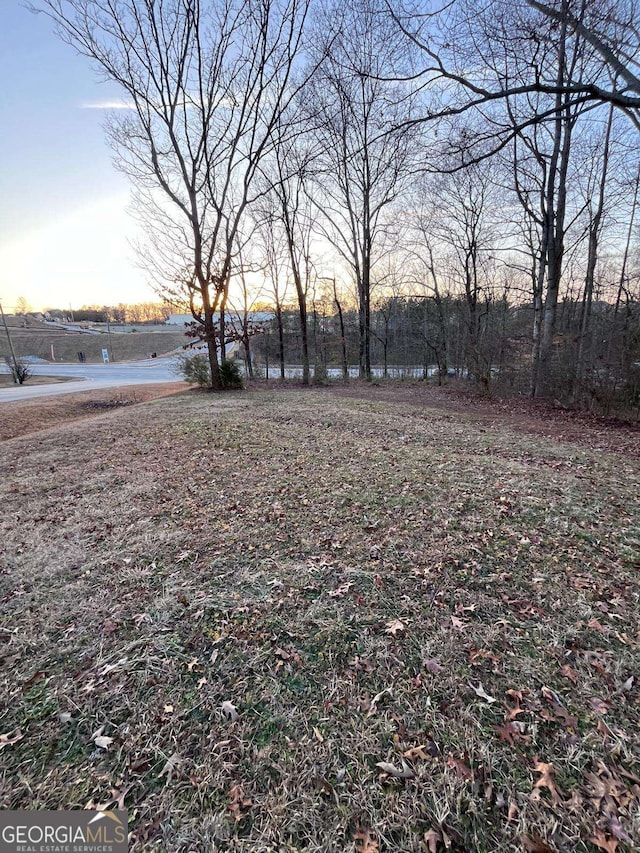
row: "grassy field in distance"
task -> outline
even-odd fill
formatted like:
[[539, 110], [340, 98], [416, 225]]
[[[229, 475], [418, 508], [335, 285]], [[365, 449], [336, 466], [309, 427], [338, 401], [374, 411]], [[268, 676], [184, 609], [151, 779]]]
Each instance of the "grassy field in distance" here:
[[[167, 327], [166, 331], [146, 332], [142, 324], [136, 332], [88, 334], [77, 333], [55, 328], [31, 319], [25, 329], [16, 318], [9, 330], [17, 356], [33, 356], [51, 360], [51, 346], [53, 345], [56, 361], [78, 361], [78, 351], [84, 352], [88, 362], [102, 362], [102, 348], [113, 349], [113, 357], [115, 361], [126, 361], [144, 358], [153, 352], [161, 355], [174, 350], [188, 341], [183, 330], [177, 327]], [[10, 353], [3, 328], [0, 328], [0, 360]]]

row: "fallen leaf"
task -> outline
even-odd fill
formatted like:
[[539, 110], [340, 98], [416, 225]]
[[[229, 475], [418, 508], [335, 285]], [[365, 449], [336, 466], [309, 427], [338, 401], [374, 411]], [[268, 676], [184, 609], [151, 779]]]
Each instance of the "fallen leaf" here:
[[23, 739], [24, 736], [20, 730], [21, 729], [16, 729], [4, 734], [0, 734], [0, 750], [7, 746], [12, 745]]
[[453, 615], [450, 617], [453, 627], [459, 630], [463, 630], [467, 627], [468, 623], [464, 621]]
[[610, 707], [610, 703], [598, 697], [590, 697], [588, 700], [590, 706], [595, 712], [603, 715], [607, 713]]
[[230, 803], [229, 808], [237, 823], [244, 817], [246, 813], [252, 806], [252, 802], [251, 798], [245, 796], [240, 785], [235, 785], [229, 792]]
[[483, 661], [491, 661], [495, 672], [500, 660], [500, 656], [485, 649], [480, 649], [473, 647], [468, 651], [469, 663], [473, 666], [478, 666], [482, 665]]
[[385, 633], [386, 633], [394, 637], [396, 637], [398, 633], [403, 633], [406, 629], [406, 625], [402, 621], [398, 619], [394, 619], [386, 624]]
[[519, 812], [519, 810], [517, 805], [512, 799], [509, 803], [507, 818], [508, 821], [512, 821], [517, 819]]
[[430, 748], [425, 745], [419, 745], [406, 750], [402, 756], [412, 761], [421, 760], [427, 760], [431, 755], [426, 751]]
[[609, 827], [615, 838], [626, 843], [631, 844], [633, 840], [624, 829], [617, 817], [613, 816], [609, 819]]
[[525, 725], [516, 721], [508, 721], [502, 726], [494, 726], [494, 730], [497, 732], [499, 739], [511, 744], [519, 742], [527, 744], [531, 744], [531, 736], [524, 734]]
[[521, 692], [513, 690], [508, 690], [507, 693], [513, 700], [515, 703], [515, 708], [510, 708], [505, 704], [507, 708], [507, 714], [504, 720], [508, 723], [514, 721], [521, 714], [525, 713], [525, 710], [520, 707], [520, 702], [524, 698]]
[[388, 695], [391, 699], [393, 697], [393, 693], [391, 688], [385, 688], [373, 697], [373, 699], [368, 703], [368, 707], [367, 716], [372, 716], [377, 713], [379, 703]]
[[110, 798], [102, 803], [96, 803], [93, 799], [83, 808], [98, 811], [105, 811], [115, 804], [117, 810], [125, 810], [125, 801], [126, 795], [132, 786], [130, 785], [121, 790], [114, 788], [110, 788]]
[[472, 683], [469, 683], [469, 687], [475, 692], [477, 696], [483, 699], [489, 703], [493, 703], [497, 701], [494, 697], [487, 694], [483, 687], [482, 682], [479, 682], [476, 688]]
[[429, 672], [433, 674], [438, 674], [444, 671], [444, 667], [440, 664], [438, 660], [434, 659], [424, 661], [424, 668]]
[[358, 826], [353, 835], [354, 844], [358, 853], [379, 853], [379, 845], [376, 833], [369, 828]]
[[114, 740], [112, 737], [104, 736], [98, 736], [93, 739], [93, 741], [98, 748], [102, 749], [107, 750]]
[[631, 676], [623, 683], [622, 688], [623, 692], [629, 692], [632, 690], [634, 682], [634, 676]]
[[473, 781], [473, 771], [460, 759], [456, 758], [450, 754], [446, 762], [448, 766], [456, 771], [459, 776], [467, 781]]
[[71, 722], [72, 718], [72, 714], [68, 712], [60, 712], [58, 716], [59, 719], [61, 723], [65, 724]]
[[158, 775], [158, 778], [162, 778], [162, 776], [166, 775], [166, 786], [169, 785], [174, 774], [183, 759], [176, 750], [168, 759]]
[[578, 679], [577, 673], [573, 670], [571, 666], [566, 664], [561, 667], [560, 671], [562, 676], [571, 680], [574, 684], [577, 683]]
[[187, 668], [189, 672], [192, 672], [195, 667], [199, 664], [199, 662], [198, 658], [194, 658], [187, 664]]
[[378, 762], [375, 766], [381, 769], [385, 773], [395, 778], [402, 778], [407, 779], [414, 778], [415, 774], [411, 768], [407, 764], [403, 759], [402, 762], [402, 768], [398, 769], [392, 764], [385, 762]]
[[197, 688], [200, 689], [208, 683], [206, 677], [202, 677], [198, 680], [197, 684]]
[[438, 844], [441, 842], [441, 833], [434, 829], [430, 829], [424, 833], [424, 840], [430, 853], [437, 853]]
[[553, 848], [552, 848], [537, 836], [530, 838], [526, 835], [522, 835], [522, 839], [523, 845], [527, 853], [554, 853]]
[[46, 676], [46, 672], [42, 670], [38, 670], [28, 679], [23, 683], [21, 689], [23, 693], [27, 691], [32, 685]]
[[603, 830], [597, 830], [588, 840], [600, 849], [607, 851], [607, 853], [616, 853], [617, 848], [619, 843], [618, 839], [612, 837], [608, 839]]
[[543, 762], [537, 761], [533, 770], [541, 776], [534, 784], [534, 794], [536, 789], [547, 788], [550, 794], [552, 803], [556, 805], [560, 803], [561, 799], [558, 793], [554, 779], [553, 780], [554, 769], [552, 764]]
[[239, 715], [235, 706], [230, 701], [226, 700], [221, 705], [221, 710], [230, 721], [234, 722], [239, 719]]
[[319, 742], [322, 743], [324, 742], [324, 738], [323, 736], [317, 727], [313, 726], [312, 728], [314, 735]]

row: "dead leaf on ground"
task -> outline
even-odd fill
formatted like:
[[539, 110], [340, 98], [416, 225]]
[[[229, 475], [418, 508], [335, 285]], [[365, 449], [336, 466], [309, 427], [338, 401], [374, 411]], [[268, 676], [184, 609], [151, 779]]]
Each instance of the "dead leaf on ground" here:
[[0, 734], [0, 750], [7, 746], [12, 745], [23, 739], [24, 735], [22, 733], [20, 729], [16, 729], [4, 734]]
[[531, 798], [535, 798], [534, 795], [540, 792], [536, 789], [546, 788], [549, 791], [552, 803], [556, 805], [562, 802], [558, 793], [555, 782], [553, 778], [554, 772], [553, 764], [537, 761], [533, 770], [541, 776], [535, 783]]
[[463, 761], [450, 754], [447, 759], [446, 765], [455, 770], [460, 777], [467, 781], [473, 781], [473, 773], [469, 766]]
[[604, 715], [609, 711], [610, 707], [610, 703], [598, 697], [593, 696], [588, 699], [589, 704], [596, 713]]
[[227, 700], [221, 703], [221, 710], [225, 715], [231, 722], [235, 722], [240, 717], [235, 705], [231, 701]]
[[397, 768], [392, 764], [385, 762], [377, 762], [375, 766], [381, 769], [386, 774], [395, 778], [400, 778], [407, 779], [414, 778], [415, 774], [413, 770], [408, 766], [406, 762], [402, 759], [402, 769]]
[[597, 830], [588, 840], [600, 849], [607, 851], [607, 853], [615, 853], [619, 844], [618, 839], [611, 837], [607, 837], [603, 830]]
[[393, 693], [391, 688], [385, 688], [373, 697], [368, 704], [368, 708], [367, 715], [368, 717], [372, 716], [377, 713], [378, 706], [386, 696], [393, 698]]
[[394, 619], [386, 624], [385, 633], [395, 637], [406, 630], [406, 625], [399, 619]]
[[615, 838], [626, 843], [630, 844], [634, 841], [623, 828], [618, 818], [613, 815], [609, 820], [609, 827], [612, 834]]
[[488, 695], [484, 689], [482, 682], [479, 682], [477, 688], [471, 683], [469, 683], [469, 687], [475, 692], [478, 697], [483, 699], [489, 703], [493, 703], [497, 701], [495, 697]]
[[112, 737], [104, 736], [103, 733], [106, 727], [107, 726], [103, 725], [91, 735], [90, 740], [94, 742], [97, 747], [106, 750], [112, 744], [114, 739]]
[[423, 664], [425, 669], [429, 672], [433, 674], [438, 674], [444, 671], [444, 667], [440, 664], [438, 660], [434, 659], [426, 660]]
[[43, 670], [38, 670], [28, 679], [23, 683], [21, 689], [23, 693], [27, 691], [33, 684], [42, 679], [46, 677], [46, 672]]
[[431, 757], [435, 757], [437, 754], [437, 750], [432, 741], [430, 745], [426, 745], [422, 744], [407, 750], [403, 753], [404, 757], [412, 761], [421, 760], [427, 760]]
[[504, 741], [512, 745], [519, 742], [526, 744], [531, 744], [531, 736], [524, 734], [524, 724], [514, 721], [508, 721], [502, 726], [494, 726], [494, 730], [497, 732], [499, 739]]
[[523, 835], [522, 838], [523, 845], [527, 853], [555, 853], [555, 851], [538, 836], [531, 838], [527, 835]]
[[166, 787], [170, 784], [172, 778], [175, 772], [182, 761], [182, 759], [177, 751], [171, 755], [158, 775], [158, 778], [162, 778], [166, 774]]
[[237, 823], [246, 815], [246, 814], [253, 804], [251, 798], [245, 796], [241, 786], [236, 784], [229, 792], [230, 803], [228, 807]]
[[372, 829], [360, 826], [359, 825], [353, 835], [354, 844], [358, 853], [379, 853], [379, 844], [376, 833]]
[[117, 810], [125, 810], [125, 797], [129, 790], [134, 786], [129, 785], [121, 790], [114, 788], [110, 788], [110, 798], [102, 803], [97, 803], [92, 799], [85, 805], [84, 809], [100, 811], [105, 811], [115, 804]]
[[482, 648], [472, 647], [468, 652], [469, 663], [473, 666], [481, 666], [484, 661], [490, 661], [493, 665], [494, 671], [497, 671], [497, 667], [500, 662], [500, 657], [498, 654]]
[[577, 683], [578, 679], [577, 673], [573, 670], [571, 666], [566, 664], [561, 667], [560, 672], [562, 676], [571, 680], [574, 684]]
[[428, 849], [429, 853], [437, 853], [438, 844], [440, 843], [442, 838], [440, 832], [432, 828], [425, 832], [423, 837]]

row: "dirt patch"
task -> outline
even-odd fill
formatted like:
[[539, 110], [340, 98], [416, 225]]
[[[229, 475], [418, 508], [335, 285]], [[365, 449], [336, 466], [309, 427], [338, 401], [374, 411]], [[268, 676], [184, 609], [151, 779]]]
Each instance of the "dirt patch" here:
[[544, 401], [534, 401], [528, 398], [491, 399], [472, 394], [468, 390], [453, 386], [436, 387], [420, 382], [405, 381], [384, 383], [378, 386], [356, 380], [344, 385], [332, 385], [328, 390], [338, 396], [405, 404], [448, 412], [463, 416], [473, 422], [487, 426], [503, 426], [518, 432], [547, 437], [560, 441], [587, 447], [591, 449], [632, 455], [637, 458], [640, 454], [640, 422], [600, 417], [583, 412], [564, 409]]
[[4, 403], [0, 404], [0, 442], [75, 421], [101, 412], [145, 402], [158, 398], [185, 391], [186, 387], [183, 381], [150, 385], [129, 386], [123, 389], [110, 389], [72, 393], [46, 398], [36, 398], [31, 400]]

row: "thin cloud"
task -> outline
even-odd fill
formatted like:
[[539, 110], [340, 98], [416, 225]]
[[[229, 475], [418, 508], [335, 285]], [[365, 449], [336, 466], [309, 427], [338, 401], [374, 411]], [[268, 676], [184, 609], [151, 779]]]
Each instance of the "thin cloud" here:
[[106, 100], [102, 101], [85, 103], [81, 104], [81, 109], [117, 110], [131, 110], [136, 108], [132, 101], [120, 100]]

